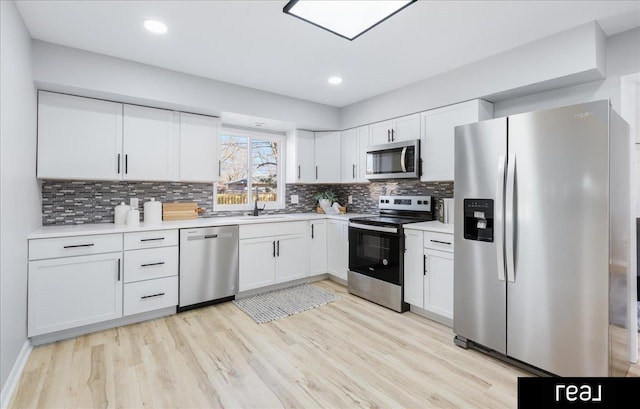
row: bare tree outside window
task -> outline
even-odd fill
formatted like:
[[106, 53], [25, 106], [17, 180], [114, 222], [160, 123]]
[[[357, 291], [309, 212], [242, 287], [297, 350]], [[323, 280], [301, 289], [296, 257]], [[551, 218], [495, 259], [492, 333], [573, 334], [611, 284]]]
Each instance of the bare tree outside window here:
[[228, 135], [223, 133], [220, 138], [220, 164], [221, 176], [216, 188], [216, 204], [221, 205], [244, 205], [253, 202], [257, 198], [259, 202], [278, 202], [278, 142], [253, 136]]

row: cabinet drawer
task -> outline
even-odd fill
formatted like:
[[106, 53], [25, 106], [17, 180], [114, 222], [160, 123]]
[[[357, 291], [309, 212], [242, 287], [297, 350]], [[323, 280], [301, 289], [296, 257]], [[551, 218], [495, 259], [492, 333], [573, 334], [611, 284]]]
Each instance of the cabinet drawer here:
[[453, 252], [454, 248], [454, 238], [453, 234], [434, 232], [424, 232], [424, 247], [439, 250]]
[[272, 223], [259, 223], [239, 226], [239, 238], [242, 239], [262, 237], [296, 234], [305, 234], [307, 230], [307, 221], [296, 221], [294, 222]]
[[124, 282], [126, 283], [172, 276], [178, 276], [178, 246], [124, 251]]
[[173, 246], [178, 246], [178, 232], [177, 228], [172, 230], [163, 230], [128, 233], [124, 233], [124, 249], [129, 250], [160, 247]]
[[29, 260], [33, 260], [73, 256], [97, 254], [122, 251], [122, 234], [105, 234], [103, 235], [91, 235], [29, 240]]
[[130, 315], [178, 305], [178, 276], [173, 277], [169, 277], [126, 284], [124, 286], [124, 298], [123, 315]]

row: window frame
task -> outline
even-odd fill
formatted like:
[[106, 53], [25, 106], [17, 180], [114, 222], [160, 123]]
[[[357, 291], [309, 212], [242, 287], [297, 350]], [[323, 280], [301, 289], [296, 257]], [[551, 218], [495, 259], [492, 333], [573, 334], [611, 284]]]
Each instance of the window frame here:
[[244, 137], [248, 138], [247, 185], [248, 204], [217, 204], [217, 185], [220, 181], [213, 183], [213, 212], [236, 211], [246, 211], [254, 209], [254, 194], [251, 185], [253, 163], [252, 162], [252, 140], [257, 139], [278, 143], [277, 166], [277, 201], [273, 202], [257, 202], [261, 209], [263, 204], [266, 210], [276, 210], [285, 208], [285, 184], [284, 165], [285, 157], [284, 155], [286, 139], [284, 134], [265, 132], [230, 127], [222, 125], [218, 138], [218, 143], [220, 147], [218, 160], [221, 160], [222, 150], [222, 136]]

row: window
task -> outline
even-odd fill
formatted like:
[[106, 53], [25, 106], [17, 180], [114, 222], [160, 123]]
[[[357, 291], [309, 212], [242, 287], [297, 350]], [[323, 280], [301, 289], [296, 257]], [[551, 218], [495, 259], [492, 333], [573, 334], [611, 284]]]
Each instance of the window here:
[[256, 197], [261, 208], [263, 204], [269, 209], [284, 208], [284, 184], [282, 180], [282, 152], [284, 148], [284, 136], [272, 134], [222, 128], [220, 136], [220, 179], [215, 188], [214, 210], [244, 210], [253, 209]]

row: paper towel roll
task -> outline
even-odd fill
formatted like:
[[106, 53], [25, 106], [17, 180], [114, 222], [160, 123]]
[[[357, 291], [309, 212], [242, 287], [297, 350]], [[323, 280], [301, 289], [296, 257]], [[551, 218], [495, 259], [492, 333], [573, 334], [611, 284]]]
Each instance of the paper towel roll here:
[[124, 225], [126, 222], [126, 218], [127, 212], [131, 209], [129, 205], [127, 205], [123, 202], [121, 202], [121, 204], [115, 207], [114, 210], [114, 223], [117, 225]]
[[160, 223], [162, 220], [162, 203], [157, 201], [153, 198], [151, 198], [150, 201], [145, 202], [143, 206], [144, 212], [144, 223]]

